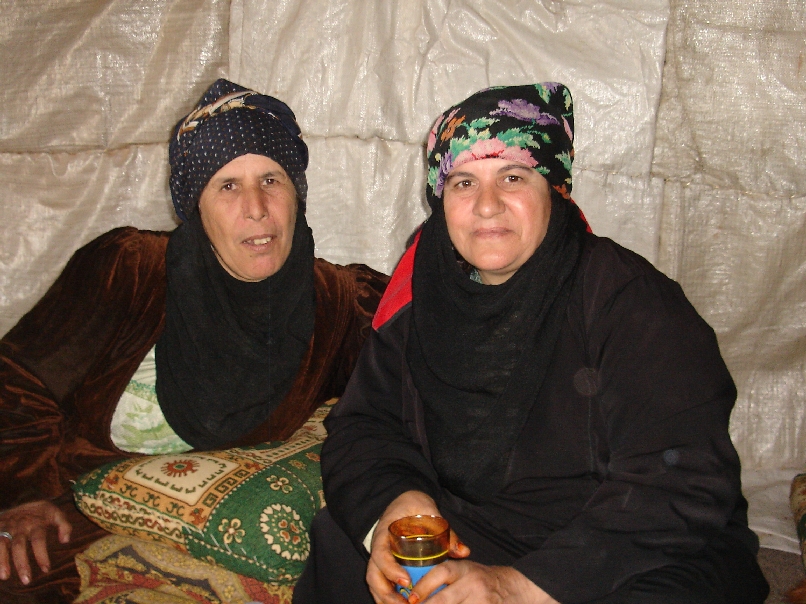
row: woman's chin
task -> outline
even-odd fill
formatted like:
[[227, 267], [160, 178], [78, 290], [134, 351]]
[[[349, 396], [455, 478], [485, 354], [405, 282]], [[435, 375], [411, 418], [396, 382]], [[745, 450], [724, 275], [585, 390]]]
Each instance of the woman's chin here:
[[477, 267], [477, 270], [481, 279], [482, 283], [489, 285], [498, 285], [506, 281], [515, 273], [517, 269], [513, 269], [505, 266], [503, 267], [485, 269]]
[[276, 273], [283, 264], [276, 263], [256, 264], [251, 264], [236, 266], [224, 265], [227, 272], [238, 280], [248, 282], [258, 282], [268, 278]]

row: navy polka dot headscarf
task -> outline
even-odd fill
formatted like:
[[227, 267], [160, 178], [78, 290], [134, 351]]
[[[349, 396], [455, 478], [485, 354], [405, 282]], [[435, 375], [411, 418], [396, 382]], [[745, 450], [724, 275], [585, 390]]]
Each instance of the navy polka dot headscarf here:
[[184, 222], [197, 209], [200, 196], [207, 183], [218, 170], [237, 157], [248, 154], [263, 155], [278, 163], [290, 177], [295, 187], [301, 212], [305, 211], [307, 184], [305, 173], [308, 163], [308, 150], [293, 112], [286, 104], [272, 97], [255, 92], [225, 79], [218, 79], [205, 93], [194, 110], [178, 122], [172, 133], [169, 150], [171, 196], [177, 214]]

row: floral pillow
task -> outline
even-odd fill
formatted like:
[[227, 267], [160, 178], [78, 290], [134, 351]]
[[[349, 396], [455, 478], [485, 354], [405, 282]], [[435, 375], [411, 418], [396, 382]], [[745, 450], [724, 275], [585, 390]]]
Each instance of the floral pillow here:
[[195, 452], [139, 457], [105, 465], [80, 477], [73, 486], [77, 506], [89, 518], [112, 533], [159, 541], [243, 575], [269, 582], [294, 583], [301, 573], [310, 551], [308, 529], [317, 510], [324, 506], [319, 458], [324, 432], [321, 423], [331, 405], [323, 405], [310, 420], [287, 441], [213, 452]]

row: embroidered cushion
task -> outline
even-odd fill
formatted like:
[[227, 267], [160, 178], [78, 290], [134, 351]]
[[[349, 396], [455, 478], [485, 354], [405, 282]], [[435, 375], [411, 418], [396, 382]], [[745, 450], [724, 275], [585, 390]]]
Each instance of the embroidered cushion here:
[[198, 604], [202, 602], [225, 602], [229, 604], [246, 604], [252, 602], [267, 604], [291, 604], [293, 589], [291, 585], [263, 582], [244, 576], [195, 558], [159, 543], [117, 535], [110, 535], [97, 541], [75, 558], [81, 581], [81, 590], [75, 602], [79, 604], [120, 604], [124, 602], [137, 602], [153, 604]]
[[210, 452], [191, 452], [132, 458], [103, 466], [79, 478], [73, 486], [77, 506], [89, 518], [112, 533], [159, 541], [191, 554], [195, 557], [214, 562], [237, 573], [270, 582], [294, 583], [301, 573], [310, 550], [308, 529], [317, 510], [324, 505], [319, 459], [324, 433], [322, 421], [331, 407], [326, 403], [288, 441]]

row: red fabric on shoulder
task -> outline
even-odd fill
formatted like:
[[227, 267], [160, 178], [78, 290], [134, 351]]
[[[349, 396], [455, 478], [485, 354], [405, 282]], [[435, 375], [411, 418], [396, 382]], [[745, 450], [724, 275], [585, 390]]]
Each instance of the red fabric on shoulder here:
[[[372, 326], [376, 331], [388, 321], [401, 309], [412, 300], [412, 278], [415, 254], [421, 233], [418, 232], [412, 244], [406, 251], [399, 262], [391, 278], [375, 314], [373, 319]], [[587, 232], [593, 232], [584, 214], [574, 200], [564, 194], [568, 201], [578, 209], [580, 216], [585, 224]]]
[[376, 331], [389, 320], [402, 308], [412, 300], [412, 278], [415, 253], [420, 236], [418, 232], [413, 243], [406, 251], [399, 262], [391, 278], [374, 316], [372, 326]]
[[574, 205], [578, 210], [581, 218], [582, 219], [586, 226], [586, 231], [589, 233], [593, 233], [592, 229], [585, 216], [583, 212], [576, 203], [573, 199], [569, 198], [569, 200], [573, 206]]

